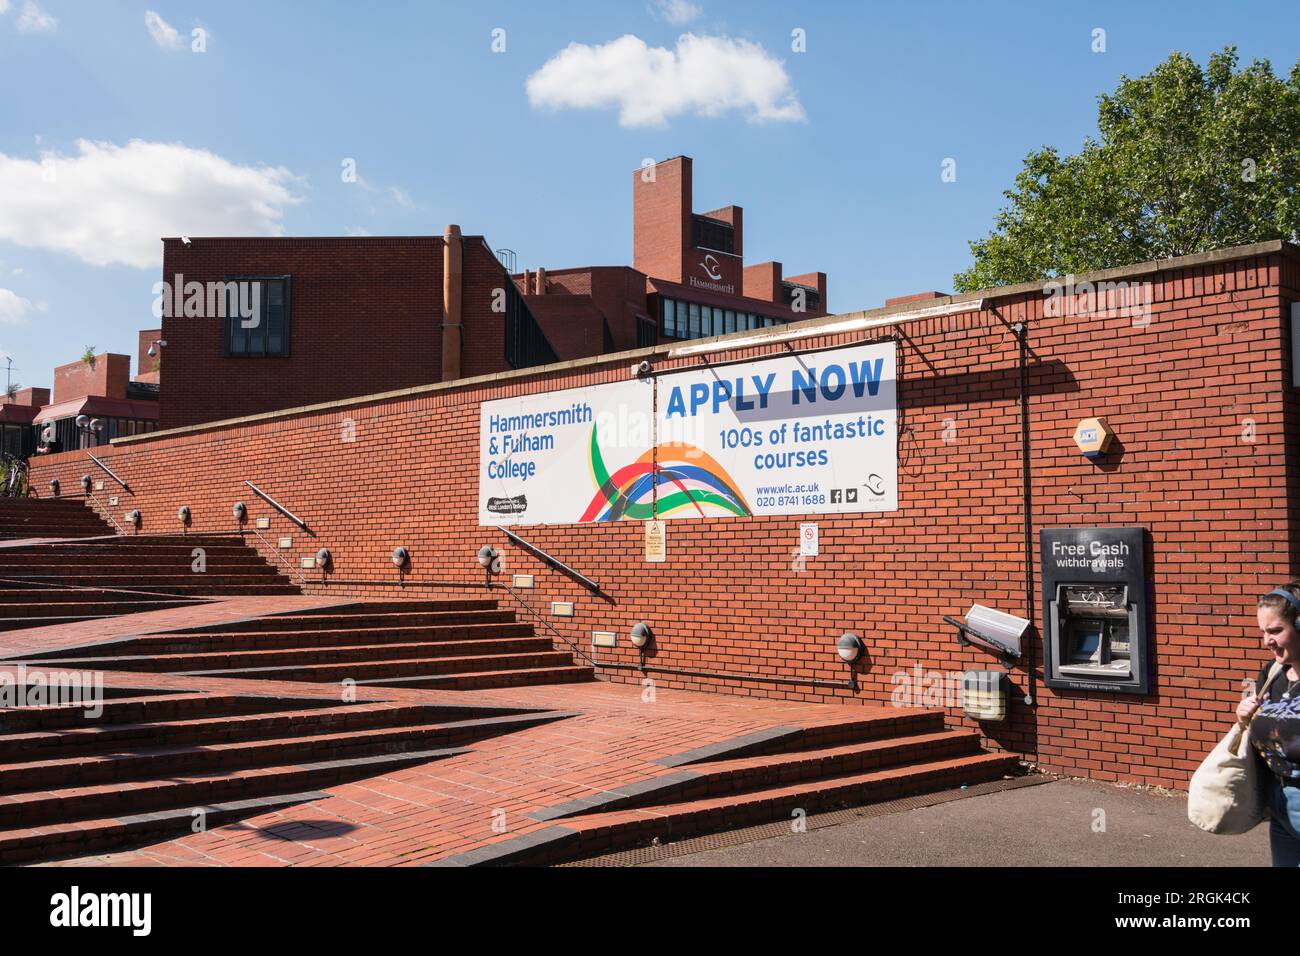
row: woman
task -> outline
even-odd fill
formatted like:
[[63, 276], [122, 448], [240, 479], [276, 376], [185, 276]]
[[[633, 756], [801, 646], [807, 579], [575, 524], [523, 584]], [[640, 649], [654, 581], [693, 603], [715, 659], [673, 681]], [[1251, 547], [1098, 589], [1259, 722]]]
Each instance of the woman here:
[[1271, 810], [1270, 839], [1273, 867], [1300, 867], [1300, 628], [1300, 583], [1293, 583], [1273, 590], [1259, 600], [1257, 614], [1263, 645], [1274, 657], [1263, 667], [1252, 691], [1237, 708], [1238, 719], [1249, 726], [1249, 739], [1266, 764], [1262, 774], [1265, 790], [1265, 805]]

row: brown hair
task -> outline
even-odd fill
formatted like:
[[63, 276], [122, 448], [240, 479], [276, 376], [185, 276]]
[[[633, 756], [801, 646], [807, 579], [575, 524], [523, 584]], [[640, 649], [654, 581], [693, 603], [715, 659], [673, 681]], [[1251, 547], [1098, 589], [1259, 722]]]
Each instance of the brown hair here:
[[[1300, 617], [1300, 609], [1293, 603], [1278, 595], [1272, 594], [1267, 594], [1259, 599], [1258, 606], [1271, 608], [1276, 611], [1283, 620], [1292, 626], [1296, 626], [1298, 617]], [[1292, 595], [1296, 600], [1300, 602], [1300, 582], [1293, 582], [1279, 586], [1276, 590], [1284, 591]]]

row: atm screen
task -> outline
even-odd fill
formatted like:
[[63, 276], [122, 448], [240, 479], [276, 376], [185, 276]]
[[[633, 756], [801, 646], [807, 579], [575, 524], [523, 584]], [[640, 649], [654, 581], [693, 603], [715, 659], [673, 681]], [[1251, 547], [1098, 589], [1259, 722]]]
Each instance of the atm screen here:
[[1075, 625], [1074, 632], [1077, 642], [1073, 652], [1074, 661], [1091, 660], [1099, 649], [1104, 626], [1104, 622], [1083, 622]]

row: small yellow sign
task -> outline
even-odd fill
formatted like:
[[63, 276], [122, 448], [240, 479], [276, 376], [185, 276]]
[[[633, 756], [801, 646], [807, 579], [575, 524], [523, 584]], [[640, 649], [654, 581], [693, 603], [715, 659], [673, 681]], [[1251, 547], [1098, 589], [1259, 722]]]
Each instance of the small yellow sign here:
[[665, 522], [661, 520], [646, 520], [645, 525], [645, 562], [664, 562], [666, 558], [666, 535]]

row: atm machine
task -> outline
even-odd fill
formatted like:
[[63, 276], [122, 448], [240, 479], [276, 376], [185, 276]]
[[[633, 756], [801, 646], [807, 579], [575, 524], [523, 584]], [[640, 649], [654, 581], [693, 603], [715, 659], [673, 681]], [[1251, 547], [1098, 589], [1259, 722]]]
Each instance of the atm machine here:
[[1103, 528], [1045, 529], [1040, 532], [1044, 596], [1045, 683], [1047, 687], [1149, 694], [1151, 649], [1148, 589], [1145, 569], [1146, 533], [1144, 528]]

